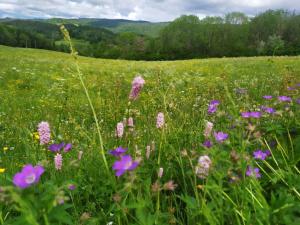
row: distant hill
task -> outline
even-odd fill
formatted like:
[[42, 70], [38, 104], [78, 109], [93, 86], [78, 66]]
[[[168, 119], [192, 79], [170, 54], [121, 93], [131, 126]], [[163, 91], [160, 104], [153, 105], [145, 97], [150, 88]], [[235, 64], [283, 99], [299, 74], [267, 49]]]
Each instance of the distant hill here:
[[142, 35], [144, 35], [152, 37], [157, 37], [162, 29], [170, 23], [166, 22], [163, 22], [155, 23], [147, 21], [137, 21], [121, 19], [103, 19], [89, 18], [69, 19], [57, 18], [53, 18], [51, 19], [43, 20], [49, 23], [56, 24], [67, 24], [82, 25], [100, 28], [105, 28], [110, 30], [116, 33], [130, 32]]

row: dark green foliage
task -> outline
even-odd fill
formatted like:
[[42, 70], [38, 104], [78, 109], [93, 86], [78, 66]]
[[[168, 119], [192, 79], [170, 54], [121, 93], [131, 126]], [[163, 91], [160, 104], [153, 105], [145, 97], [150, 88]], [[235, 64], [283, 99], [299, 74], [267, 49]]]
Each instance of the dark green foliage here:
[[152, 23], [145, 21], [115, 20], [105, 19], [61, 19], [57, 18], [46, 20], [20, 20], [4, 19], [0, 20], [0, 34], [0, 44], [14, 46], [49, 49], [67, 52], [69, 49], [64, 42], [59, 30], [59, 25], [64, 23], [72, 38], [78, 40], [75, 44], [80, 55], [103, 58], [146, 60], [166, 60], [213, 57], [228, 57], [270, 55], [298, 55], [300, 51], [300, 15], [293, 12], [281, 10], [269, 10], [251, 18], [240, 12], [229, 13], [222, 17], [207, 17], [201, 20], [197, 16], [189, 15], [184, 15], [169, 23]]

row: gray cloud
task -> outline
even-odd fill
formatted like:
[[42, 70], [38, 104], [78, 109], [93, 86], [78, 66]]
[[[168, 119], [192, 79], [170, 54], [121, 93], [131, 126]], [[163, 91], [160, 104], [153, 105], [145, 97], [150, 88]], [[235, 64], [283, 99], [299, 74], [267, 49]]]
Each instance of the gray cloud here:
[[300, 11], [300, 1], [296, 0], [0, 0], [0, 17], [36, 18], [62, 17], [71, 18], [83, 17], [94, 18], [118, 18], [138, 20], [161, 21], [169, 21], [183, 14], [195, 14], [201, 17], [216, 15], [222, 15], [234, 11], [240, 11], [250, 15], [254, 15], [267, 9], [277, 9], [282, 8], [284, 9]]

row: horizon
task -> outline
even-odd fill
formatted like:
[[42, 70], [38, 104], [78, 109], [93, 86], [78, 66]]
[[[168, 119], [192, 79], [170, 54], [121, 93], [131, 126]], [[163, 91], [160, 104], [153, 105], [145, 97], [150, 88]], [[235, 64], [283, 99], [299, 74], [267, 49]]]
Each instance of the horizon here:
[[33, 0], [1, 0], [0, 5], [0, 18], [27, 19], [49, 19], [53, 18], [68, 19], [119, 19], [135, 21], [160, 22], [169, 22], [182, 15], [196, 15], [201, 19], [210, 16], [223, 16], [228, 13], [233, 12], [241, 12], [250, 17], [252, 17], [269, 9], [274, 10], [281, 9], [289, 11], [300, 12], [300, 2], [295, 2], [292, 0], [256, 0], [249, 3], [245, 0], [235, 1], [237, 0], [205, 0], [201, 1], [195, 0], [191, 0], [182, 2], [179, 0], [142, 0], [138, 1], [128, 0], [117, 0], [111, 1], [105, 0], [101, 1], [93, 0], [47, 0], [43, 1]]

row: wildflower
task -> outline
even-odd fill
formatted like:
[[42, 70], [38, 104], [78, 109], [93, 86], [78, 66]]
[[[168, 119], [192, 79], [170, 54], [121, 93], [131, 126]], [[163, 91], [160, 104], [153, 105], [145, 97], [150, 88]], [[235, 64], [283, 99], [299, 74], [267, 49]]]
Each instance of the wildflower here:
[[78, 154], [78, 160], [81, 160], [82, 159], [83, 151], [79, 151]]
[[116, 133], [117, 137], [121, 138], [123, 136], [124, 130], [124, 124], [121, 122], [120, 121], [117, 125], [116, 129]]
[[210, 136], [213, 128], [213, 123], [212, 123], [208, 121], [207, 120], [206, 126], [204, 132], [204, 136], [207, 138]]
[[177, 186], [177, 184], [174, 184], [173, 180], [171, 180], [169, 181], [163, 185], [163, 189], [166, 190], [174, 191]]
[[61, 153], [60, 155], [58, 152], [54, 158], [54, 161], [56, 170], [61, 170], [62, 166], [62, 161], [63, 161]]
[[127, 151], [127, 148], [123, 148], [120, 146], [115, 149], [110, 151], [109, 153], [114, 156], [117, 157], [119, 157]]
[[9, 148], [5, 146], [4, 148], [3, 146], [3, 151], [6, 152]]
[[249, 176], [257, 178], [260, 178], [261, 176], [259, 168], [253, 168], [250, 166], [248, 166], [246, 171], [246, 175]]
[[72, 191], [73, 190], [75, 190], [76, 186], [74, 184], [70, 184], [68, 187], [68, 189]]
[[162, 128], [163, 127], [165, 122], [164, 119], [164, 115], [161, 111], [159, 114], [158, 112], [156, 126], [158, 128]]
[[255, 112], [251, 112], [250, 114], [252, 118], [260, 118], [261, 116], [261, 112], [253, 111]]
[[269, 100], [273, 98], [274, 97], [270, 95], [266, 95], [264, 96], [263, 97], [263, 98]]
[[207, 148], [211, 148], [212, 146], [212, 142], [209, 140], [205, 140], [203, 144], [203, 146]]
[[128, 117], [127, 124], [129, 127], [134, 127], [134, 124], [133, 119], [131, 116], [129, 119]]
[[162, 167], [160, 168], [159, 169], [158, 174], [158, 178], [161, 178], [163, 175], [163, 171], [164, 171]]
[[258, 150], [253, 152], [253, 157], [256, 159], [265, 160], [267, 156], [267, 154], [261, 150]]
[[266, 150], [265, 153], [267, 157], [271, 155], [271, 151], [270, 150]]
[[252, 112], [242, 112], [241, 115], [243, 118], [260, 118], [261, 116], [261, 112], [254, 111]]
[[64, 152], [68, 152], [72, 149], [72, 145], [73, 144], [69, 143], [65, 145], [64, 148]]
[[128, 170], [130, 171], [135, 169], [138, 165], [138, 162], [132, 160], [132, 159], [130, 155], [125, 155], [121, 157], [120, 161], [116, 161], [113, 165], [113, 170], [117, 171], [116, 172], [115, 175], [119, 177], [120, 176], [126, 172]]
[[48, 148], [50, 151], [55, 152], [59, 152], [64, 146], [65, 145], [63, 141], [62, 143], [58, 144], [51, 144]]
[[22, 189], [26, 188], [32, 185], [33, 184], [38, 183], [40, 179], [40, 176], [44, 173], [44, 169], [43, 167], [38, 165], [34, 167], [30, 164], [24, 166], [21, 172], [15, 174], [13, 178], [13, 181], [14, 185]]
[[33, 136], [35, 140], [39, 140], [40, 138], [39, 133], [38, 132], [34, 132], [33, 135]]
[[287, 90], [292, 91], [292, 90], [296, 90], [296, 88], [294, 87], [288, 87]]
[[214, 132], [214, 135], [217, 142], [221, 143], [225, 141], [227, 138], [228, 140], [229, 135], [227, 133], [219, 132]]
[[151, 185], [151, 191], [154, 192], [159, 192], [160, 190], [160, 185], [158, 181], [155, 182], [155, 183]]
[[140, 76], [136, 76], [138, 77], [135, 77], [132, 83], [132, 87], [129, 97], [130, 100], [136, 100], [138, 97], [141, 90], [145, 83], [145, 80]]
[[209, 105], [208, 108], [208, 113], [211, 114], [215, 113], [217, 110], [217, 106], [221, 103], [217, 100], [212, 100]]
[[296, 101], [297, 104], [300, 104], [300, 99], [299, 97]]
[[149, 144], [147, 147], [146, 145], [146, 158], [149, 159], [150, 157], [151, 152], [151, 148]]
[[38, 124], [38, 131], [40, 139], [40, 144], [43, 145], [48, 144], [50, 141], [50, 127], [48, 122], [45, 122], [43, 121]]
[[207, 155], [203, 155], [205, 156], [200, 156], [198, 162], [198, 166], [197, 164], [195, 172], [198, 177], [203, 179], [207, 177], [208, 175], [211, 164], [212, 163], [210, 159]]
[[272, 114], [276, 112], [276, 110], [270, 107], [267, 107], [263, 106], [261, 107], [263, 111], [269, 114]]
[[285, 96], [279, 96], [278, 99], [279, 101], [284, 102], [291, 102], [292, 98], [291, 100], [291, 97]]
[[250, 118], [251, 116], [251, 112], [241, 112], [241, 116], [244, 118]]
[[5, 172], [6, 169], [4, 168], [0, 168], [0, 174]]

